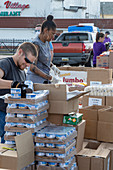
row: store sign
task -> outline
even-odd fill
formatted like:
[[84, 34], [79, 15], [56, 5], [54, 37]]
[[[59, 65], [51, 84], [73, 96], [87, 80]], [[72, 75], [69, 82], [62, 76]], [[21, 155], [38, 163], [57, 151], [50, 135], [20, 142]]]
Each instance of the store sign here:
[[0, 16], [20, 16], [21, 15], [21, 11], [12, 11], [8, 12], [6, 11], [2, 11], [1, 13], [0, 11]]
[[24, 10], [25, 8], [29, 8], [30, 7], [28, 3], [27, 5], [25, 4], [21, 5], [23, 4], [19, 4], [19, 2], [16, 2], [12, 3], [11, 1], [7, 1], [3, 4], [6, 5], [7, 10], [8, 8], [15, 9], [19, 9]]

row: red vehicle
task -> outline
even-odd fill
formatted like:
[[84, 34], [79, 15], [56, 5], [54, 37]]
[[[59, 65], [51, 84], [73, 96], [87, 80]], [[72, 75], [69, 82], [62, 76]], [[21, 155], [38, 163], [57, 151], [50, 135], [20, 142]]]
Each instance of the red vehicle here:
[[56, 40], [52, 42], [54, 51], [53, 63], [57, 65], [63, 65], [67, 63], [71, 65], [82, 65], [91, 66], [91, 62], [93, 51], [93, 38], [91, 33], [89, 32], [68, 32], [66, 33], [62, 33]]

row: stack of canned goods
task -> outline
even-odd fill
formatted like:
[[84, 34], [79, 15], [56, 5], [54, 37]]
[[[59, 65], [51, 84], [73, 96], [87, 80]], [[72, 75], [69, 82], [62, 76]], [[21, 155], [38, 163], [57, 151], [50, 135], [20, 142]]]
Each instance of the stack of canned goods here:
[[[16, 98], [16, 104], [14, 99], [14, 101], [13, 101], [9, 99], [9, 103], [7, 107], [7, 112], [8, 112], [6, 116], [6, 120], [5, 131], [6, 131], [5, 136], [5, 143], [10, 144], [15, 144], [14, 137], [14, 136], [19, 135], [21, 135], [21, 133], [26, 131], [30, 129], [32, 131], [32, 135], [34, 136], [38, 128], [39, 130], [44, 127], [48, 124], [46, 119], [48, 116], [47, 110], [49, 107], [48, 100], [43, 100], [46, 99], [42, 97], [39, 101], [34, 99], [33, 102], [27, 99], [24, 99], [24, 101], [18, 98], [20, 100], [17, 100]], [[13, 89], [12, 94], [15, 93], [19, 93], [18, 89]], [[43, 94], [41, 90], [41, 94], [43, 97]], [[20, 102], [18, 103], [17, 103], [18, 101]], [[45, 92], [44, 95], [45, 97]], [[37, 95], [36, 93], [35, 95]], [[26, 104], [27, 103], [29, 104]]]
[[[76, 138], [76, 128], [74, 127], [55, 126], [48, 126], [41, 130], [37, 133], [36, 134], [35, 143], [36, 141], [36, 154], [35, 152], [36, 157], [36, 161], [38, 161], [38, 166], [52, 166], [65, 168], [69, 166], [71, 168], [73, 163], [75, 160], [74, 155], [76, 155], [76, 146], [75, 148], [76, 141], [75, 136]], [[68, 158], [71, 157], [71, 159]]]

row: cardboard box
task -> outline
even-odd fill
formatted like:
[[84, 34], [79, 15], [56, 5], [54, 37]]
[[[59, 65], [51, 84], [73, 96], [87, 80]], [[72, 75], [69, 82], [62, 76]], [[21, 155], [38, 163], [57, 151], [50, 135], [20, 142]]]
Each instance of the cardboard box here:
[[1, 152], [0, 157], [0, 168], [2, 168], [14, 170], [19, 170], [27, 166], [31, 163], [34, 162], [34, 147], [32, 135], [30, 131], [28, 131], [23, 134], [15, 137], [15, 139], [17, 151], [13, 151], [5, 149], [2, 149], [2, 147], [11, 147], [5, 144], [0, 144], [0, 148]]
[[104, 69], [98, 68], [96, 69], [92, 69], [87, 71], [87, 85], [91, 85], [92, 83], [92, 86], [94, 81], [94, 85], [96, 81], [98, 85], [99, 84], [107, 84], [112, 83], [112, 69]]
[[74, 98], [67, 101], [55, 101], [49, 100], [50, 108], [49, 106], [48, 113], [55, 114], [53, 113], [63, 114], [67, 114], [71, 112], [79, 110], [78, 109], [78, 98], [76, 99], [77, 98], [74, 99]]
[[106, 106], [113, 106], [113, 96], [106, 96]]
[[97, 132], [97, 140], [100, 141], [109, 142], [113, 142], [113, 123], [104, 122], [98, 121]]
[[83, 119], [88, 120], [93, 120], [97, 121], [98, 119], [98, 113], [100, 109], [100, 111], [102, 110], [107, 107], [105, 106], [94, 105], [92, 106], [87, 106], [80, 109], [79, 108], [79, 113], [83, 113]]
[[93, 96], [85, 95], [84, 97], [83, 95], [82, 104], [83, 107], [88, 106], [97, 105], [102, 106], [100, 105], [105, 106], [105, 96]]
[[49, 92], [49, 101], [66, 101], [73, 98], [75, 99], [76, 97], [76, 99], [85, 94], [86, 94], [86, 92], [82, 92], [76, 93], [71, 92], [67, 94], [67, 88], [68, 88], [66, 84], [40, 84], [36, 83], [35, 85], [34, 83], [34, 89], [35, 91], [40, 90], [49, 90], [50, 94]]
[[108, 55], [106, 56], [97, 56], [96, 59], [96, 67], [109, 68], [109, 56]]
[[98, 113], [98, 120], [102, 122], [106, 122], [113, 123], [113, 108], [106, 108], [108, 109], [99, 110]]
[[69, 114], [71, 115], [65, 115], [63, 119], [63, 123], [65, 124], [76, 125], [82, 121], [83, 114], [77, 113], [74, 115]]
[[98, 125], [97, 121], [93, 120], [86, 120], [85, 133], [84, 138], [89, 139], [97, 139], [97, 125]]
[[113, 144], [109, 143], [100, 143], [102, 144], [98, 147], [104, 149], [109, 149], [110, 151], [110, 159], [109, 170], [113, 170]]
[[113, 52], [110, 52], [109, 59], [109, 68], [112, 69], [113, 69]]
[[90, 142], [92, 143], [88, 143], [77, 155], [77, 159], [78, 165], [79, 170], [107, 170], [107, 168], [109, 161], [110, 155], [110, 151], [107, 149], [99, 149], [99, 147], [100, 143]]

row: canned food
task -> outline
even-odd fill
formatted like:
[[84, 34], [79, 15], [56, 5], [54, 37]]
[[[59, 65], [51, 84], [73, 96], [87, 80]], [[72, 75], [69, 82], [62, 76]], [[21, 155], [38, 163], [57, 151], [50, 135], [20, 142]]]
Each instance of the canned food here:
[[41, 156], [45, 156], [45, 153], [40, 152], [36, 152], [36, 155]]
[[55, 134], [46, 134], [46, 137], [49, 138], [53, 138], [54, 139], [55, 138]]
[[36, 98], [36, 94], [32, 93], [27, 93], [26, 95], [26, 99], [35, 99]]
[[66, 134], [56, 134], [56, 138], [61, 140], [66, 138], [67, 137]]
[[37, 133], [36, 136], [41, 138], [45, 138], [45, 134], [43, 133]]
[[11, 88], [11, 94], [13, 94], [20, 93], [21, 95], [21, 88]]
[[10, 136], [8, 135], [15, 136], [16, 136], [16, 132], [6, 132], [5, 135]]
[[66, 144], [56, 144], [56, 148], [66, 148]]
[[57, 163], [52, 162], [48, 162], [49, 166], [57, 166]]
[[21, 94], [19, 93], [11, 93], [11, 98], [17, 99], [21, 99]]
[[59, 163], [59, 166], [62, 167], [68, 167], [69, 163], [70, 162], [66, 162], [64, 163]]
[[36, 146], [39, 147], [45, 147], [45, 143], [36, 143]]
[[26, 80], [24, 83], [29, 86], [27, 87], [31, 89], [34, 90], [33, 86], [33, 82], [31, 80]]
[[55, 148], [55, 144], [50, 143], [46, 143], [46, 147], [53, 148]]
[[54, 153], [46, 153], [46, 156], [49, 157], [54, 157]]
[[46, 166], [47, 164], [47, 162], [38, 162], [39, 166], [40, 165]]
[[66, 154], [55, 154], [56, 157], [61, 158], [65, 158], [66, 156]]

